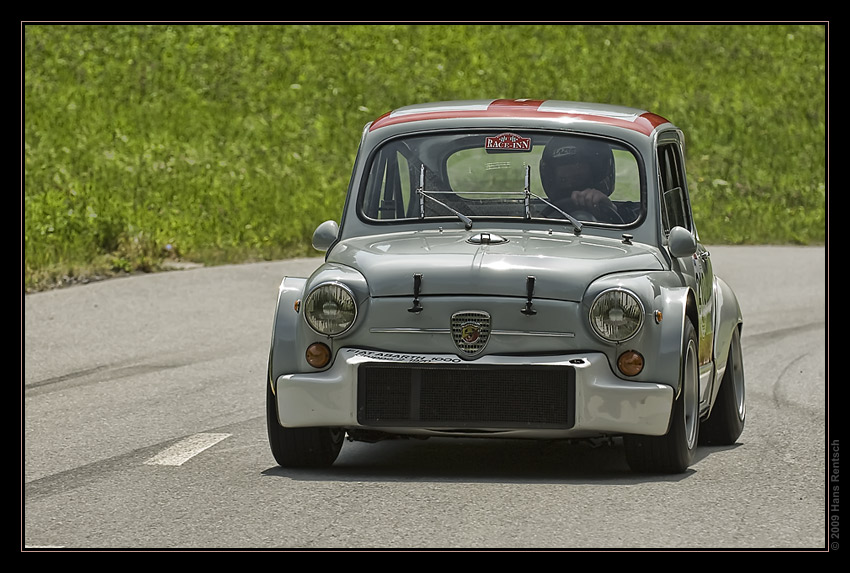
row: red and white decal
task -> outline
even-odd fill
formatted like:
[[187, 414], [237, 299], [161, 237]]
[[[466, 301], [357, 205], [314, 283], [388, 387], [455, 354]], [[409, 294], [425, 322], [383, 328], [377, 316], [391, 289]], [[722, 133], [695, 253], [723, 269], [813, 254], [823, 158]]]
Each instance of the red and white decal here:
[[526, 138], [512, 133], [503, 133], [493, 137], [487, 137], [485, 140], [485, 150], [514, 151], [531, 151], [532, 146], [530, 138]]
[[397, 124], [427, 120], [489, 118], [537, 118], [544, 119], [557, 118], [563, 120], [591, 121], [629, 129], [650, 136], [657, 127], [668, 122], [663, 117], [647, 112], [638, 115], [601, 110], [585, 105], [574, 105], [570, 102], [552, 102], [528, 99], [514, 100], [499, 99], [467, 102], [460, 102], [456, 105], [412, 106], [387, 113], [376, 119], [369, 127], [370, 131]]

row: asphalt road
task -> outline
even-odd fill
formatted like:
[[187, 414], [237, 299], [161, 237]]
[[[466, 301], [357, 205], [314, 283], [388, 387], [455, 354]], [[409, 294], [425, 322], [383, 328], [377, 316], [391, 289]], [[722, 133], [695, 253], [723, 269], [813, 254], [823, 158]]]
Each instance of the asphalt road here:
[[744, 311], [743, 345], [748, 399], [748, 423], [736, 446], [703, 448], [689, 473], [661, 478], [633, 475], [626, 466], [621, 443], [602, 445], [477, 440], [436, 440], [346, 444], [336, 465], [326, 470], [284, 470], [276, 466], [267, 445], [264, 410], [266, 360], [277, 287], [283, 274], [306, 276], [321, 260], [311, 259], [198, 269], [130, 277], [24, 296], [23, 317], [21, 548], [25, 551], [76, 549], [553, 549], [610, 548], [836, 549], [827, 534], [840, 526], [827, 508], [838, 496], [827, 489], [827, 474], [838, 469], [828, 458], [839, 451], [826, 443], [839, 437], [828, 429], [827, 272], [824, 248], [778, 247], [713, 247], [714, 270], [736, 290]]

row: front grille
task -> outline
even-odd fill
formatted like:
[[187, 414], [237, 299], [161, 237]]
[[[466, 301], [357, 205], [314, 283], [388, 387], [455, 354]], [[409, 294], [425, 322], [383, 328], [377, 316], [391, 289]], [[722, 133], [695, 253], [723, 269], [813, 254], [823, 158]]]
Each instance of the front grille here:
[[361, 364], [358, 369], [358, 423], [376, 427], [409, 426], [436, 428], [513, 428], [572, 428], [574, 424], [575, 375], [573, 368], [552, 366], [460, 365], [433, 365], [386, 363]]

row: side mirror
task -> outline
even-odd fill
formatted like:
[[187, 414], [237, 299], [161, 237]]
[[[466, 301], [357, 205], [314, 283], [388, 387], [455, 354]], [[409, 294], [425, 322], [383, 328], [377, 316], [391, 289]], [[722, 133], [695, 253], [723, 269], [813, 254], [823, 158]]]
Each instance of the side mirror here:
[[313, 233], [312, 240], [312, 245], [316, 250], [323, 251], [327, 251], [333, 243], [337, 240], [339, 230], [339, 226], [334, 220], [329, 220], [320, 224]]
[[678, 258], [692, 256], [696, 251], [696, 240], [693, 234], [681, 226], [674, 226], [671, 230], [668, 237], [668, 247], [673, 257]]

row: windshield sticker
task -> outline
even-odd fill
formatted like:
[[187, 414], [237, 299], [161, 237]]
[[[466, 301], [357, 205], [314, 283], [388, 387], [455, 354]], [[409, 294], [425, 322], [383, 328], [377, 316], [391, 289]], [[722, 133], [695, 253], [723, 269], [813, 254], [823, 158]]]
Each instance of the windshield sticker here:
[[509, 152], [516, 151], [524, 152], [531, 151], [532, 146], [531, 142], [531, 138], [527, 138], [511, 133], [503, 133], [493, 137], [487, 137], [485, 140], [485, 150], [490, 151], [505, 151]]

